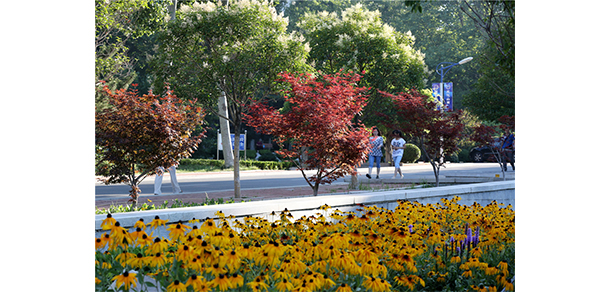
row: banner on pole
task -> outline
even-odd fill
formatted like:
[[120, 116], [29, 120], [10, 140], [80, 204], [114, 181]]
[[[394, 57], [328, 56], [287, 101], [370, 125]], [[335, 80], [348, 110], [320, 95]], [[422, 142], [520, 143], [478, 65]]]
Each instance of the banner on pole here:
[[438, 104], [437, 106], [437, 110], [441, 110], [441, 105], [444, 110], [453, 110], [453, 86], [452, 82], [448, 82], [441, 85], [441, 83], [432, 83], [432, 91], [433, 97], [437, 100]]
[[[240, 134], [239, 147], [238, 151], [245, 151], [245, 134]], [[218, 133], [218, 140], [217, 144], [218, 146], [218, 150], [223, 150], [221, 135], [222, 134]], [[234, 145], [235, 141], [235, 134], [230, 134], [231, 140], [231, 146]]]
[[443, 87], [444, 93], [444, 105], [446, 110], [452, 111], [453, 109], [453, 86], [452, 82], [447, 82], [449, 83], [444, 83]]

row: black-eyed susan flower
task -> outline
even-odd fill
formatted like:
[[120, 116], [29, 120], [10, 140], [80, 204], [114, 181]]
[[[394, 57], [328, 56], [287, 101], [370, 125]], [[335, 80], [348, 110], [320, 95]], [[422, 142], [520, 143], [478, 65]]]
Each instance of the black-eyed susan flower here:
[[150, 255], [158, 253], [163, 253], [168, 249], [169, 243], [166, 239], [162, 239], [157, 237], [149, 247], [147, 251], [148, 251]]
[[147, 264], [152, 267], [158, 268], [165, 265], [166, 264], [168, 260], [166, 256], [164, 254], [160, 253], [156, 253], [156, 254], [147, 257]]
[[155, 242], [154, 241], [151, 237], [146, 234], [142, 234], [141, 237], [136, 239], [136, 246], [144, 247], [150, 245], [151, 245]]
[[126, 261], [126, 264], [134, 268], [142, 268], [144, 265], [146, 261], [145, 262], [145, 258], [141, 253], [137, 253], [136, 256], [131, 258]]
[[373, 277], [365, 277], [365, 279], [362, 284], [362, 286], [374, 292], [390, 291], [391, 285], [386, 281], [382, 279]]
[[144, 223], [144, 219], [142, 218], [140, 218], [134, 225], [135, 228], [139, 228], [143, 230], [147, 229], [146, 228], [146, 224]]
[[165, 224], [170, 220], [163, 220], [158, 217], [160, 216], [155, 216], [155, 218], [149, 223], [150, 227], [154, 229], [155, 228], [162, 226], [166, 227], [165, 226]]
[[180, 222], [179, 222], [175, 224], [172, 224], [168, 227], [166, 229], [171, 232], [169, 234], [171, 240], [174, 241], [182, 240], [185, 236], [185, 235], [187, 231], [192, 228], [186, 225], [185, 225]]
[[201, 276], [195, 275], [197, 274], [192, 274], [188, 279], [186, 283], [185, 284], [186, 286], [190, 286], [196, 291], [198, 291], [202, 290], [202, 286], [206, 286], [206, 279]]
[[206, 268], [205, 272], [213, 275], [216, 276], [222, 275], [227, 273], [227, 269], [222, 266], [217, 265], [219, 264], [215, 264], [211, 266], [207, 268]]
[[136, 254], [131, 253], [126, 250], [123, 250], [122, 252], [115, 257], [115, 259], [123, 265], [125, 265], [127, 261], [128, 260], [136, 256], [134, 255]]
[[187, 286], [178, 280], [174, 280], [167, 288], [167, 292], [186, 292], [187, 290]]
[[209, 283], [213, 286], [212, 287], [216, 288], [220, 291], [226, 291], [231, 288], [231, 283], [229, 279], [226, 278], [224, 274], [220, 274]]
[[110, 213], [108, 213], [106, 219], [103, 220], [101, 226], [102, 229], [104, 230], [108, 230], [112, 228], [115, 225], [116, 221], [112, 216]]
[[332, 287], [336, 286], [336, 283], [330, 278], [326, 275], [324, 275], [323, 278], [322, 288], [324, 288], [326, 290], [330, 289]]
[[294, 290], [294, 288], [290, 282], [285, 278], [284, 278], [276, 284], [275, 285], [274, 287], [280, 292], [290, 291]]
[[231, 276], [227, 275], [225, 276], [229, 278], [230, 286], [233, 290], [234, 289], [238, 288], [244, 285], [244, 278], [240, 274], [234, 273]]
[[189, 246], [185, 244], [181, 244], [178, 248], [176, 253], [177, 255], [178, 260], [180, 260], [184, 263], [188, 263], [195, 255], [193, 249]]
[[252, 291], [267, 291], [269, 287], [268, 284], [266, 284], [263, 278], [259, 276], [252, 281], [246, 284]]
[[116, 287], [119, 288], [123, 285], [128, 292], [131, 286], [132, 285], [136, 285], [137, 280], [136, 276], [137, 274], [136, 273], [132, 273], [125, 271], [124, 273], [113, 277], [111, 281], [116, 281]]
[[103, 236], [99, 238], [95, 238], [95, 247], [96, 249], [100, 249], [105, 247], [107, 243], [107, 241], [104, 241], [102, 238]]
[[343, 283], [340, 285], [339, 286], [335, 292], [352, 292], [352, 290], [350, 286], [344, 283]]

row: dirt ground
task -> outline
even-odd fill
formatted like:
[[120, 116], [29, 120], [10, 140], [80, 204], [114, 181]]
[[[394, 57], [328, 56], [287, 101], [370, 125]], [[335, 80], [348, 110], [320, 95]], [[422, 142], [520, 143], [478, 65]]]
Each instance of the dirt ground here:
[[[153, 204], [157, 206], [163, 204], [166, 200], [170, 206], [175, 200], [179, 200], [185, 203], [202, 203], [205, 198], [212, 199], [223, 198], [225, 201], [234, 197], [234, 191], [202, 193], [196, 193], [153, 196], [155, 195], [140, 196], [139, 200], [139, 204], [146, 203], [149, 205]], [[313, 191], [309, 186], [304, 187], [278, 188], [242, 190], [241, 194], [244, 201], [252, 201], [276, 199], [313, 196]], [[365, 190], [349, 190], [347, 185], [321, 185], [317, 194], [334, 194], [359, 193], [364, 191], [396, 189], [412, 187], [412, 184], [394, 184], [390, 185], [374, 184], [368, 184], [364, 186]], [[127, 206], [127, 199], [120, 201], [98, 200], [95, 203], [97, 209], [105, 209], [112, 205], [116, 206], [120, 205]]]

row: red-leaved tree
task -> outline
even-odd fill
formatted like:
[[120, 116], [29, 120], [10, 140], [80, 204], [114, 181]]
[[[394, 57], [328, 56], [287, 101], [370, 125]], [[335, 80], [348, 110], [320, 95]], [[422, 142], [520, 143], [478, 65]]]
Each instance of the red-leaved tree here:
[[196, 136], [192, 136], [193, 131], [204, 122], [205, 114], [201, 107], [195, 106], [195, 101], [184, 101], [177, 98], [168, 87], [163, 96], [158, 96], [151, 93], [139, 96], [136, 90], [128, 90], [123, 89], [113, 92], [105, 85], [103, 91], [108, 97], [109, 107], [96, 112], [96, 152], [98, 159], [96, 166], [96, 174], [105, 177], [100, 180], [106, 184], [117, 183], [125, 183], [131, 186], [130, 194], [132, 206], [136, 206], [140, 191], [138, 186], [146, 176], [154, 174], [157, 167], [161, 166], [167, 168], [178, 163], [183, 158], [188, 158], [197, 148], [205, 131]]
[[[274, 109], [261, 102], [253, 102], [246, 120], [249, 125], [256, 128], [258, 132], [273, 135], [280, 146], [289, 141], [292, 146], [277, 153], [294, 161], [313, 190], [314, 197], [318, 192], [319, 185], [333, 182], [339, 178], [349, 174], [355, 174], [357, 165], [361, 164], [366, 158], [369, 150], [368, 133], [371, 131], [352, 121], [361, 112], [366, 103], [365, 87], [357, 87], [357, 82], [361, 79], [359, 74], [340, 72], [336, 74], [313, 77], [307, 73], [296, 76], [286, 73], [281, 74], [281, 80], [289, 83], [290, 87], [285, 98], [286, 109], [280, 110]], [[307, 177], [306, 170], [315, 170], [315, 174]]]
[[423, 154], [425, 159], [429, 161], [433, 168], [436, 181], [436, 186], [439, 186], [439, 180], [440, 168], [445, 166], [445, 156], [458, 151], [458, 143], [464, 129], [464, 125], [461, 120], [462, 115], [462, 111], [443, 112], [436, 110], [438, 104], [415, 89], [413, 89], [408, 92], [395, 95], [383, 92], [382, 94], [391, 98], [395, 108], [395, 116], [390, 117], [383, 113], [378, 113], [386, 118], [388, 127], [401, 130], [404, 133], [411, 136], [416, 139]]
[[503, 135], [508, 132], [514, 132], [515, 128], [515, 116], [504, 115], [499, 118], [498, 119], [499, 124], [493, 125], [487, 125], [481, 124], [474, 128], [473, 132], [470, 136], [470, 140], [482, 146], [488, 146], [492, 153], [496, 161], [500, 166], [504, 180], [506, 179], [505, 172], [503, 165], [503, 155], [506, 154], [502, 152], [501, 148], [503, 141]]

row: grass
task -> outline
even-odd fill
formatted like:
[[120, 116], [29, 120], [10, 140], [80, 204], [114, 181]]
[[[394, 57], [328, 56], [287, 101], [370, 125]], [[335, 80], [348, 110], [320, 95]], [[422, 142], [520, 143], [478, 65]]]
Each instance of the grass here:
[[[96, 207], [96, 215], [105, 214], [112, 213], [110, 214], [119, 213], [141, 211], [152, 210], [156, 210], [176, 208], [192, 207], [213, 205], [230, 204], [235, 203], [235, 200], [232, 198], [225, 200], [222, 198], [212, 199], [204, 198], [201, 203], [194, 203], [192, 202], [186, 203], [181, 200], [177, 199], [172, 200], [171, 206], [167, 200], [162, 203], [163, 204], [157, 206], [154, 204], [142, 203], [141, 205], [134, 208], [130, 205], [112, 205], [105, 209], [104, 208], [98, 209]], [[244, 199], [240, 202], [246, 202]]]

